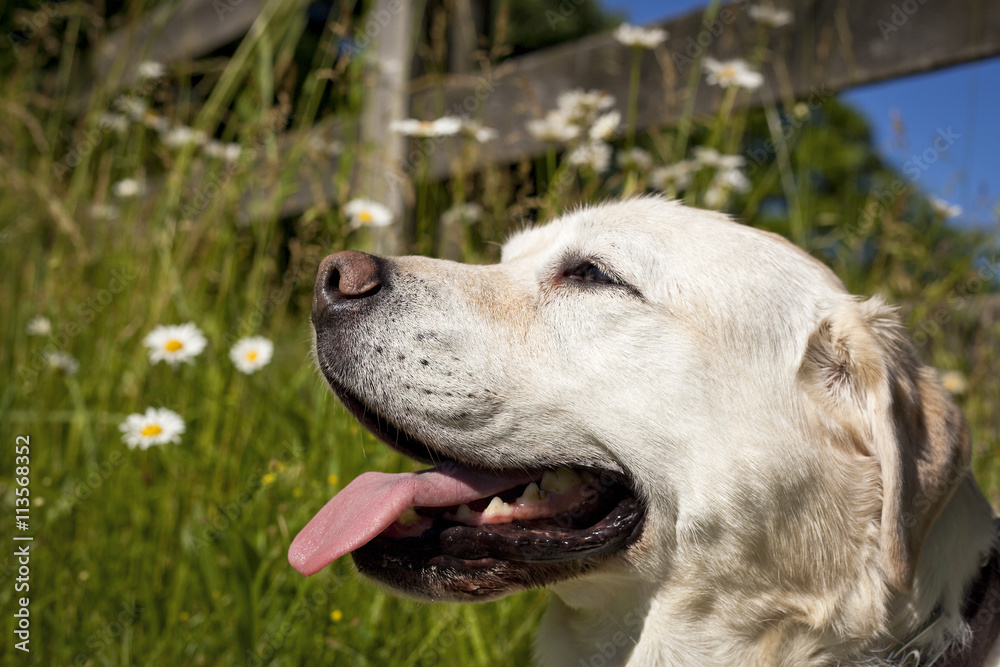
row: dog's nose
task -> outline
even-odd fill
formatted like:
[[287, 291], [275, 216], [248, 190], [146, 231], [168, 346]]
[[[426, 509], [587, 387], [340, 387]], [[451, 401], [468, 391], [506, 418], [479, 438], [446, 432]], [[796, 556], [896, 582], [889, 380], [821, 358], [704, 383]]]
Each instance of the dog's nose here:
[[330, 305], [347, 300], [364, 298], [375, 294], [382, 284], [378, 258], [363, 252], [349, 250], [335, 253], [326, 257], [320, 264], [314, 296], [314, 307], [321, 304]]

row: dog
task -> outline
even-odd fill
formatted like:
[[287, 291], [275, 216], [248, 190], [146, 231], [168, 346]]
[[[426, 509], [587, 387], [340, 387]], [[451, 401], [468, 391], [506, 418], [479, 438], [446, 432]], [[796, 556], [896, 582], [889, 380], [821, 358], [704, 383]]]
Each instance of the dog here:
[[476, 266], [419, 257], [384, 258], [350, 250], [332, 254], [319, 267], [312, 312], [318, 366], [338, 397], [362, 423], [389, 446], [434, 467], [419, 473], [363, 473], [326, 504], [292, 542], [289, 562], [307, 576], [350, 552], [359, 571], [403, 594], [431, 600], [480, 601], [543, 586], [553, 593], [536, 641], [539, 666], [651, 666], [1000, 665], [1000, 568], [993, 511], [969, 472], [970, 446], [967, 424], [933, 370], [921, 364], [896, 315], [881, 299], [852, 297], [830, 269], [781, 237], [661, 198], [643, 197], [588, 207], [511, 237], [496, 265]]

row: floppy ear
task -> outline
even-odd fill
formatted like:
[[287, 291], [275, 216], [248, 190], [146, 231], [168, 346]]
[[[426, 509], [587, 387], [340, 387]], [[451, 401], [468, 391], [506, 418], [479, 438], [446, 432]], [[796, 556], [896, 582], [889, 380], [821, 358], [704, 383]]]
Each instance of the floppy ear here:
[[876, 298], [865, 302], [842, 305], [824, 319], [810, 337], [798, 376], [836, 439], [864, 455], [875, 457], [879, 465], [882, 485], [882, 505], [880, 535], [881, 564], [889, 585], [903, 592], [911, 587], [920, 549], [937, 516], [968, 469], [970, 453], [968, 427], [962, 414], [939, 383], [934, 370], [921, 365], [894, 312]]

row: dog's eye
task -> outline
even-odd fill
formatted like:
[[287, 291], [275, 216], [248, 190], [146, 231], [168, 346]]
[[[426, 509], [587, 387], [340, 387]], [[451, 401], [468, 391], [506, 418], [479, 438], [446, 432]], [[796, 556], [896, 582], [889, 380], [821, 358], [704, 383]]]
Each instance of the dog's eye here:
[[617, 282], [612, 278], [599, 267], [590, 262], [584, 262], [575, 268], [566, 272], [565, 277], [583, 282], [608, 283], [609, 285]]

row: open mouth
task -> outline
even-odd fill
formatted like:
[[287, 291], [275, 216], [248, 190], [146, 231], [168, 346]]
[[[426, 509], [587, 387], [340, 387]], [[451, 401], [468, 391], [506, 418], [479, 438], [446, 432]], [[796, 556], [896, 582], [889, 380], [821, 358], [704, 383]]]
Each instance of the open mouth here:
[[634, 542], [641, 534], [645, 513], [627, 475], [614, 471], [566, 465], [535, 470], [486, 468], [448, 459], [431, 447], [371, 413], [354, 395], [332, 382], [333, 388], [360, 422], [388, 444], [419, 460], [442, 462], [435, 468], [415, 473], [390, 474], [375, 472], [361, 474], [327, 503], [296, 537], [288, 553], [292, 566], [309, 576], [349, 552], [361, 572], [405, 591], [434, 598], [461, 599], [494, 597], [519, 589], [534, 587], [583, 573]]

